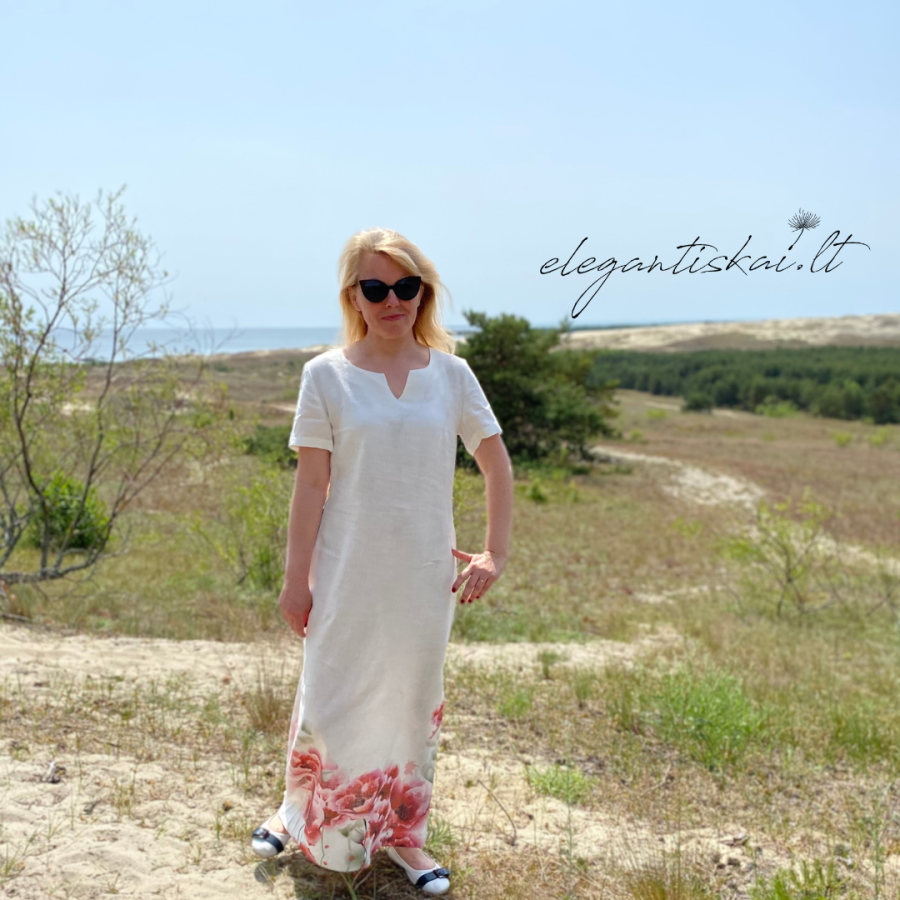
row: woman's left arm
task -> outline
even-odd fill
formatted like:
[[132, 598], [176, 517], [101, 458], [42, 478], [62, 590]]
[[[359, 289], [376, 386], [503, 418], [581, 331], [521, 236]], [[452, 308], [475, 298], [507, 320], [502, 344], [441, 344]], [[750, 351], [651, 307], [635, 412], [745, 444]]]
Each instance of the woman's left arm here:
[[452, 547], [453, 555], [469, 563], [458, 575], [452, 587], [453, 593], [468, 579], [460, 598], [461, 604], [481, 598], [502, 573], [509, 555], [513, 502], [513, 472], [511, 462], [500, 434], [495, 434], [481, 441], [473, 456], [485, 479], [486, 489], [487, 523], [485, 543], [485, 550], [481, 553], [467, 554]]

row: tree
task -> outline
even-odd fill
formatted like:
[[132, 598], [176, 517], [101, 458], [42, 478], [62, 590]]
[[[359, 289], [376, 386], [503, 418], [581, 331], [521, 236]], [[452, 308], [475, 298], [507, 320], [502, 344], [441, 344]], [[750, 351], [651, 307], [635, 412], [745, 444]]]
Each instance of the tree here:
[[[181, 453], [200, 458], [227, 440], [221, 393], [206, 390], [204, 357], [176, 357], [151, 344], [144, 356], [135, 356], [128, 346], [136, 328], [169, 315], [168, 303], [153, 304], [168, 278], [153, 243], [127, 219], [120, 197], [124, 189], [98, 197], [99, 224], [90, 205], [66, 195], [31, 205], [32, 217], [10, 219], [0, 243], [0, 600], [3, 585], [57, 580], [124, 552], [130, 532], [121, 535], [121, 517], [128, 504]], [[98, 344], [108, 323], [111, 341], [107, 359], [98, 359]]]
[[525, 318], [507, 314], [492, 318], [476, 311], [463, 311], [468, 323], [480, 330], [468, 336], [460, 351], [479, 380], [503, 430], [504, 441], [512, 459], [537, 460], [557, 456], [563, 445], [584, 459], [592, 459], [586, 442], [596, 435], [613, 435], [617, 433], [608, 420], [619, 414], [612, 406], [614, 383], [608, 383], [589, 390], [584, 384], [591, 365], [590, 355], [579, 351], [551, 352], [558, 346], [565, 324], [556, 329], [533, 329]]

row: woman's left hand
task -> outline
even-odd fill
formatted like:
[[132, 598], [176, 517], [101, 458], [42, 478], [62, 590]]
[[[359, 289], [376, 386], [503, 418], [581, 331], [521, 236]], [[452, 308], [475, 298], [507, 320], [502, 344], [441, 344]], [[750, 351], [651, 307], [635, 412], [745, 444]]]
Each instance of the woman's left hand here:
[[451, 547], [452, 554], [468, 564], [457, 576], [452, 588], [453, 593], [468, 579], [466, 586], [460, 596], [460, 603], [470, 602], [474, 599], [480, 599], [500, 576], [506, 564], [506, 558], [489, 550], [471, 555]]

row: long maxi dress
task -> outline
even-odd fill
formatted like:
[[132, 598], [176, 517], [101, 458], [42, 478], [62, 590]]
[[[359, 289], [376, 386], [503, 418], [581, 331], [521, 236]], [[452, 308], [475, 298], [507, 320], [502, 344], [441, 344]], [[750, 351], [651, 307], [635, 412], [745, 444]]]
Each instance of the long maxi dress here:
[[290, 448], [315, 447], [331, 450], [331, 482], [312, 556], [309, 581], [313, 602], [304, 643], [304, 659], [290, 724], [284, 798], [279, 812], [286, 828], [310, 861], [334, 871], [354, 871], [370, 865], [374, 851], [383, 846], [424, 847], [444, 703], [443, 666], [457, 599], [451, 588], [457, 574], [452, 499], [458, 434], [473, 455], [482, 439], [502, 431], [476, 376], [463, 358], [431, 348], [428, 366], [411, 370], [401, 397], [394, 396], [384, 374], [362, 369], [349, 361], [339, 346], [314, 357], [304, 366]]

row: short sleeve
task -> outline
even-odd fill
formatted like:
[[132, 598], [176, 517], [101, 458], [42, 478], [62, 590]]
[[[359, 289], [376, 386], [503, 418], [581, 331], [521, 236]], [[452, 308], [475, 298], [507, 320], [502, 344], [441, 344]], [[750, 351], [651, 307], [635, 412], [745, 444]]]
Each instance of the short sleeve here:
[[485, 394], [477, 378], [467, 362], [463, 359], [462, 397], [457, 432], [460, 436], [467, 451], [473, 456], [482, 439], [503, 432], [492, 410]]
[[295, 450], [301, 447], [311, 447], [333, 451], [333, 433], [327, 410], [310, 367], [307, 365], [302, 369], [300, 390], [293, 427], [289, 440], [289, 448]]

